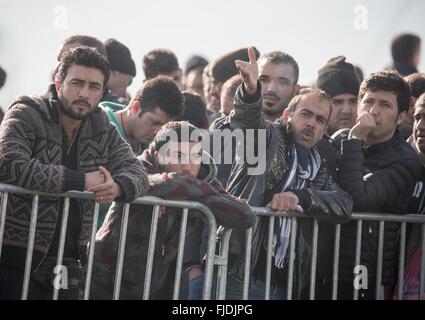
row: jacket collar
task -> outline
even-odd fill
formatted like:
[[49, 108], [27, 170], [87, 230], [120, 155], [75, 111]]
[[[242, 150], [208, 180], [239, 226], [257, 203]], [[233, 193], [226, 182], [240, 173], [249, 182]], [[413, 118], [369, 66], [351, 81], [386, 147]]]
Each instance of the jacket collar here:
[[364, 151], [368, 153], [379, 153], [384, 151], [389, 148], [402, 143], [405, 142], [401, 136], [397, 128], [392, 138], [387, 141], [380, 143], [374, 144], [367, 146], [364, 147]]

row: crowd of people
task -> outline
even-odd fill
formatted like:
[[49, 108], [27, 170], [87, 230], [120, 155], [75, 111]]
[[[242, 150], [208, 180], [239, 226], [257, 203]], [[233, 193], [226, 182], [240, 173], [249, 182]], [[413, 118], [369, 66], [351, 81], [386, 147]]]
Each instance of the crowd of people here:
[[[293, 296], [297, 299], [308, 299], [312, 250], [313, 219], [319, 222], [316, 280], [316, 298], [331, 299], [334, 226], [341, 223], [338, 299], [353, 299], [357, 223], [350, 219], [352, 212], [392, 214], [423, 214], [425, 193], [425, 74], [418, 73], [421, 39], [414, 34], [402, 34], [393, 39], [391, 50], [394, 62], [384, 70], [366, 75], [343, 56], [333, 57], [319, 69], [315, 84], [299, 84], [299, 64], [288, 52], [276, 51], [261, 54], [256, 47], [242, 48], [225, 53], [211, 61], [199, 56], [191, 57], [182, 70], [175, 54], [167, 48], [149, 50], [143, 57], [144, 82], [133, 96], [127, 90], [136, 74], [136, 65], [129, 49], [115, 38], [102, 41], [91, 36], [77, 35], [65, 39], [59, 51], [52, 81], [45, 94], [19, 97], [6, 109], [0, 128], [0, 182], [36, 191], [57, 194], [72, 190], [94, 192], [95, 201], [70, 199], [63, 264], [68, 269], [68, 285], [59, 289], [60, 299], [80, 299], [86, 273], [87, 257], [95, 202], [100, 204], [90, 299], [111, 299], [113, 294], [124, 204], [144, 195], [154, 195], [165, 199], [198, 201], [210, 208], [220, 226], [234, 230], [230, 242], [226, 299], [242, 299], [247, 228], [252, 228], [249, 291], [249, 299], [264, 299], [269, 219], [253, 214], [252, 207], [266, 207], [278, 212], [302, 212], [312, 219], [298, 219]], [[0, 262], [0, 299], [20, 299], [22, 290], [33, 197], [10, 193], [8, 199]], [[52, 299], [62, 217], [65, 206], [63, 198], [42, 196], [39, 200], [29, 291], [29, 299]], [[385, 223], [381, 286], [376, 292], [379, 231], [379, 221], [363, 221], [360, 264], [367, 269], [367, 285], [359, 288], [359, 299], [393, 299], [397, 287], [400, 227], [397, 223]], [[143, 293], [153, 206], [132, 204], [130, 208], [120, 295], [121, 299], [140, 299]], [[150, 293], [150, 299], [171, 299], [180, 227], [179, 209], [160, 206]], [[201, 215], [191, 211], [188, 222], [183, 259], [183, 286], [180, 299], [201, 299], [208, 228]], [[286, 299], [289, 261], [288, 249], [293, 220], [279, 215], [274, 221], [270, 299]], [[420, 225], [412, 225], [407, 229], [406, 268], [409, 272], [404, 287], [403, 299], [418, 299], [421, 240]], [[0, 88], [7, 74], [0, 67]]]

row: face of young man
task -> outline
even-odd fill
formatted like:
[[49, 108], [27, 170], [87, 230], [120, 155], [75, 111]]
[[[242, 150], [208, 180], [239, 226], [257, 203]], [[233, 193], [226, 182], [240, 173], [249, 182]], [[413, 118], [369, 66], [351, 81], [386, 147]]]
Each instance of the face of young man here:
[[418, 106], [415, 110], [414, 114], [413, 135], [415, 144], [418, 150], [423, 154], [425, 154], [425, 106], [421, 106], [421, 107]]
[[124, 97], [126, 93], [127, 87], [131, 85], [133, 78], [133, 76], [131, 75], [119, 72], [119, 71], [114, 70], [110, 72], [110, 77], [108, 82], [108, 86], [111, 91], [115, 94], [121, 97]]
[[296, 87], [295, 80], [294, 69], [292, 65], [284, 63], [282, 64], [273, 64], [264, 59], [259, 61], [259, 78], [262, 88], [262, 111], [267, 115], [281, 115], [283, 111], [288, 105], [294, 94], [295, 88]]
[[163, 125], [172, 120], [172, 119], [168, 114], [158, 107], [150, 111], [145, 111], [140, 117], [140, 107], [138, 108], [131, 108], [131, 114], [130, 127], [126, 133], [128, 137], [133, 138], [140, 142], [142, 144], [151, 142], [157, 133]]
[[327, 126], [327, 122], [330, 111], [330, 104], [327, 100], [321, 99], [313, 95], [306, 95], [298, 104], [294, 112], [289, 112], [285, 111], [284, 118], [290, 123], [295, 142], [306, 148], [311, 148], [322, 138]]
[[367, 112], [373, 116], [375, 120], [376, 126], [370, 133], [367, 138], [374, 143], [378, 143], [387, 141], [391, 139], [398, 125], [401, 122], [403, 114], [398, 112], [398, 108], [397, 97], [395, 93], [386, 91], [377, 91], [375, 92], [367, 91], [361, 100], [358, 107], [358, 112], [359, 116], [363, 112]]
[[164, 171], [169, 173], [173, 172], [184, 175], [193, 177], [197, 177], [200, 169], [202, 157], [202, 142], [178, 142], [172, 141], [163, 146], [166, 146], [165, 156], [161, 155], [161, 151], [165, 151], [163, 150], [157, 151], [155, 154], [160, 164], [164, 165]]
[[94, 111], [103, 95], [103, 86], [104, 76], [102, 72], [95, 68], [72, 64], [69, 68], [66, 76], [62, 83], [56, 79], [55, 84], [59, 99], [61, 112], [72, 119], [81, 120], [85, 119]]
[[331, 135], [335, 132], [340, 129], [347, 128], [351, 128], [355, 125], [357, 117], [357, 97], [352, 94], [341, 94], [335, 96], [331, 98], [332, 113], [328, 125], [328, 129]]

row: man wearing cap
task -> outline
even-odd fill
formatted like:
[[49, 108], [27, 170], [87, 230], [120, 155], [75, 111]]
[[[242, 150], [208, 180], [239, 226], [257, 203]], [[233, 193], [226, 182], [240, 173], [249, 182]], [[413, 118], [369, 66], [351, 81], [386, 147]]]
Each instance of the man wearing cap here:
[[111, 66], [111, 71], [108, 83], [109, 90], [107, 95], [103, 99], [103, 101], [108, 101], [123, 104], [127, 104], [129, 101], [129, 97], [127, 93], [127, 87], [131, 85], [133, 79], [136, 75], [136, 69], [134, 61], [132, 59], [130, 51], [125, 45], [113, 38], [106, 40], [104, 44], [107, 52], [107, 57]]
[[357, 99], [360, 83], [354, 67], [351, 63], [346, 62], [344, 56], [338, 56], [329, 60], [318, 72], [317, 87], [325, 91], [331, 97], [332, 114], [329, 121], [327, 133], [331, 135], [337, 131], [344, 128], [351, 128], [355, 125], [357, 116]]

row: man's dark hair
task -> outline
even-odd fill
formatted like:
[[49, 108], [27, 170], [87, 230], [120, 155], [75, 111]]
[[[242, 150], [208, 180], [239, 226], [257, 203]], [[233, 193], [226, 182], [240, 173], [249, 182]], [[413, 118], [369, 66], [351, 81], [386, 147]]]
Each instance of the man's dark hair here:
[[145, 75], [145, 79], [148, 80], [154, 78], [159, 75], [165, 74], [169, 74], [179, 69], [179, 66], [177, 58], [173, 52], [167, 49], [160, 48], [152, 50], [146, 54], [143, 59], [143, 70]]
[[206, 111], [206, 106], [202, 99], [199, 95], [192, 92], [186, 91], [182, 93], [184, 98], [184, 109], [182, 114], [178, 117], [177, 117], [176, 121], [186, 121], [195, 126], [202, 129], [208, 129], [209, 123], [208, 117]]
[[60, 61], [55, 74], [55, 79], [63, 82], [66, 77], [69, 68], [74, 64], [97, 69], [101, 71], [104, 76], [104, 84], [103, 82], [104, 88], [108, 82], [110, 71], [110, 66], [105, 56], [96, 49], [92, 47], [82, 46], [71, 49], [65, 53]]
[[[63, 45], [76, 44], [78, 44], [78, 46], [86, 46], [95, 48], [102, 54], [106, 57], [107, 57], [107, 52], [105, 47], [103, 43], [98, 39], [94, 37], [85, 35], [74, 35], [69, 37], [64, 40]], [[58, 62], [60, 59], [60, 57], [58, 57]]]
[[271, 63], [276, 65], [285, 64], [289, 64], [293, 66], [294, 72], [295, 80], [293, 85], [296, 85], [298, 83], [299, 75], [299, 68], [298, 64], [292, 56], [284, 52], [280, 51], [271, 51], [273, 52], [266, 53], [262, 56], [259, 58], [258, 62], [265, 60], [269, 63]]
[[130, 104], [134, 101], [138, 100], [142, 107], [142, 113], [139, 114], [140, 118], [145, 112], [153, 111], [157, 107], [170, 116], [170, 117], [175, 118], [181, 114], [183, 110], [183, 96], [175, 81], [166, 76], [157, 76], [159, 77], [146, 81], [140, 89], [136, 93]]
[[289, 113], [293, 113], [295, 112], [298, 105], [306, 96], [310, 95], [318, 97], [320, 100], [324, 100], [328, 102], [329, 104], [329, 110], [330, 110], [328, 118], [326, 123], [328, 123], [332, 113], [332, 108], [330, 102], [330, 98], [328, 94], [323, 90], [316, 88], [310, 87], [306, 87], [302, 89], [301, 89], [298, 94], [294, 97], [292, 99], [289, 104], [287, 108]]
[[415, 53], [419, 49], [421, 38], [413, 34], [401, 34], [393, 39], [391, 46], [391, 50], [392, 56], [394, 62], [400, 62], [408, 64], [411, 64], [411, 60]]
[[6, 75], [6, 71], [0, 67], [0, 89], [2, 88], [5, 83], [7, 74]]
[[[192, 132], [199, 129], [197, 127], [185, 121], [170, 121], [161, 128], [155, 136], [149, 147], [154, 151], [158, 151], [167, 143], [171, 141], [182, 142], [198, 142], [202, 140], [202, 137], [199, 135], [192, 135]], [[177, 140], [172, 139], [177, 137]]]
[[393, 92], [397, 97], [398, 113], [408, 110], [410, 106], [411, 90], [408, 84], [397, 72], [391, 71], [381, 71], [370, 74], [361, 84], [359, 91], [359, 95], [360, 101], [368, 91], [374, 92], [379, 91]]
[[423, 73], [414, 73], [404, 78], [407, 82], [409, 85], [411, 89], [411, 96], [417, 98], [422, 95], [425, 91], [425, 74]]

